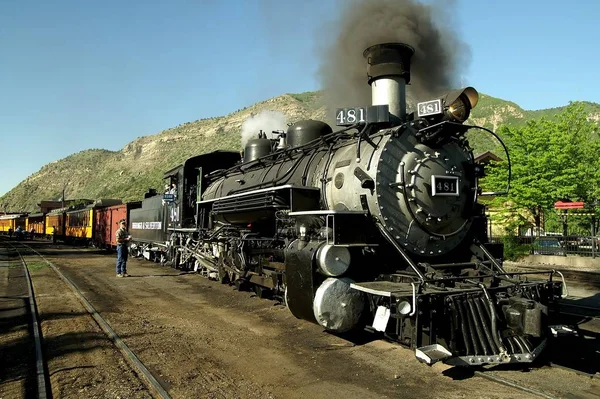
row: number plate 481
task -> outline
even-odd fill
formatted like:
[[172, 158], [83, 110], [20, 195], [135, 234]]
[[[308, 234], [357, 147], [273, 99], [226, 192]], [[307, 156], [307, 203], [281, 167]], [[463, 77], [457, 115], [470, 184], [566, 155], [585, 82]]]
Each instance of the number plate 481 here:
[[459, 187], [459, 178], [456, 176], [440, 176], [433, 175], [431, 178], [432, 196], [460, 196]]
[[441, 99], [438, 99], [419, 103], [418, 102], [417, 107], [418, 117], [422, 117], [426, 116], [439, 114], [442, 113], [442, 108]]
[[362, 107], [358, 107], [354, 108], [341, 108], [336, 110], [336, 126], [349, 126], [361, 122], [365, 122], [366, 116], [366, 109]]

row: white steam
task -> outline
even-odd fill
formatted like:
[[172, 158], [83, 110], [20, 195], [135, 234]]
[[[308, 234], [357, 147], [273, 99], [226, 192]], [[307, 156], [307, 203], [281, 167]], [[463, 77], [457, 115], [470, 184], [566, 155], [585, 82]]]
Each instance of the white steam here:
[[287, 130], [287, 120], [286, 115], [278, 111], [264, 110], [255, 115], [252, 115], [243, 122], [242, 125], [241, 140], [242, 148], [243, 150], [250, 139], [258, 138], [258, 135], [261, 130], [266, 133], [268, 138], [272, 137], [272, 131], [277, 130]]

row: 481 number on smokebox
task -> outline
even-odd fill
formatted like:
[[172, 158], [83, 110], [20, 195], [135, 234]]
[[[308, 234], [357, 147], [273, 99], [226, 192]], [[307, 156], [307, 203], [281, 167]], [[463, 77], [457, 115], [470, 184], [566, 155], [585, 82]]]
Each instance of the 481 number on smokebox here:
[[366, 109], [362, 107], [357, 107], [355, 108], [341, 108], [336, 110], [336, 125], [341, 126], [349, 126], [361, 122], [365, 122], [366, 116]]

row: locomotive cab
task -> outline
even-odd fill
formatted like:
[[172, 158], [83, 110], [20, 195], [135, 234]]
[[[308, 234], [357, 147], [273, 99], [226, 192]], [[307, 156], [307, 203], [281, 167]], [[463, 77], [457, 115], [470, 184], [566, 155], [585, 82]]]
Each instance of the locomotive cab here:
[[184, 163], [175, 167], [164, 174], [163, 180], [168, 183], [169, 189], [165, 200], [170, 210], [168, 218], [168, 225], [170, 229], [175, 230], [181, 228], [185, 229], [196, 228], [198, 221], [196, 217], [197, 211], [197, 201], [201, 200], [201, 195], [210, 180], [210, 174], [216, 171], [228, 169], [240, 162], [240, 153], [229, 151], [214, 151], [214, 152], [187, 159]]

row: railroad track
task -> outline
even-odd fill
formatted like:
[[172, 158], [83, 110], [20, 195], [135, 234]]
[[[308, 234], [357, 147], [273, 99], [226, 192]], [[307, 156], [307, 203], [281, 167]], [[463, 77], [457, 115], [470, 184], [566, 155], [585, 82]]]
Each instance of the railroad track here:
[[511, 380], [492, 374], [491, 372], [475, 371], [474, 375], [481, 377], [488, 380], [502, 385], [511, 387], [517, 390], [528, 393], [534, 395], [538, 397], [549, 399], [559, 399], [556, 397], [548, 394], [536, 389], [530, 388]]
[[[23, 301], [26, 307], [28, 330], [28, 340], [33, 350], [35, 358], [35, 379], [36, 383], [25, 387], [27, 390], [27, 396], [33, 396], [42, 399], [51, 397], [50, 382], [42, 347], [43, 340], [37, 307], [30, 272], [24, 259], [16, 248], [10, 245], [17, 254], [19, 258], [18, 263], [23, 272], [22, 276], [25, 280], [24, 282], [27, 293], [26, 295], [16, 295], [3, 298], [13, 302], [18, 302]], [[17, 275], [18, 270], [8, 271], [15, 277], [22, 277]], [[18, 360], [27, 362], [27, 356], [23, 356]], [[16, 305], [17, 309], [20, 306]]]
[[592, 306], [582, 298], [577, 298], [567, 297], [560, 301], [559, 313], [561, 322], [572, 327], [575, 333], [573, 337], [565, 338], [564, 345], [565, 341], [571, 350], [565, 351], [558, 349], [552, 355], [550, 359], [550, 366], [560, 368], [582, 375], [592, 378], [600, 379], [598, 372], [598, 366], [600, 363], [600, 307]]
[[585, 285], [591, 288], [600, 288], [600, 272], [584, 271], [580, 271], [568, 269], [563, 269], [555, 268], [562, 272], [565, 278], [574, 282]]
[[[483, 371], [474, 371], [474, 375], [486, 379], [495, 383], [513, 388], [519, 391], [528, 393], [537, 397], [549, 399], [558, 399], [563, 396], [554, 396], [554, 395], [543, 391], [543, 388], [537, 387], [535, 388], [526, 386], [521, 383], [497, 374], [500, 372], [493, 370], [485, 370]], [[595, 379], [599, 378], [597, 374], [591, 374], [569, 367], [549, 362], [548, 366], [552, 368], [561, 369], [586, 377]]]
[[594, 289], [592, 288], [600, 289], [600, 272], [596, 271], [582, 271], [565, 268], [561, 268], [560, 266], [554, 266], [542, 265], [536, 266], [524, 264], [520, 264], [513, 262], [505, 262], [504, 267], [510, 271], [541, 271], [541, 270], [549, 272], [553, 270], [561, 272], [564, 278], [570, 281], [570, 284], [576, 283]]
[[37, 398], [51, 398], [50, 380], [47, 374], [47, 368], [44, 361], [42, 348], [43, 342], [40, 325], [38, 321], [39, 317], [35, 300], [31, 278], [23, 254], [25, 251], [38, 257], [49, 266], [72, 291], [91, 316], [108, 337], [121, 352], [128, 363], [142, 379], [151, 393], [156, 397], [166, 399], [171, 399], [170, 395], [161, 385], [148, 369], [130, 349], [109, 324], [96, 310], [86, 298], [75, 284], [58, 269], [55, 265], [34, 249], [25, 244], [21, 243], [10, 242], [2, 240], [17, 253], [24, 268], [26, 273], [29, 290], [29, 302], [31, 306], [32, 322], [35, 339], [36, 364], [37, 376]]
[[566, 301], [561, 301], [560, 306], [560, 315], [574, 316], [600, 320], [600, 307], [588, 306], [580, 304], [571, 303]]

